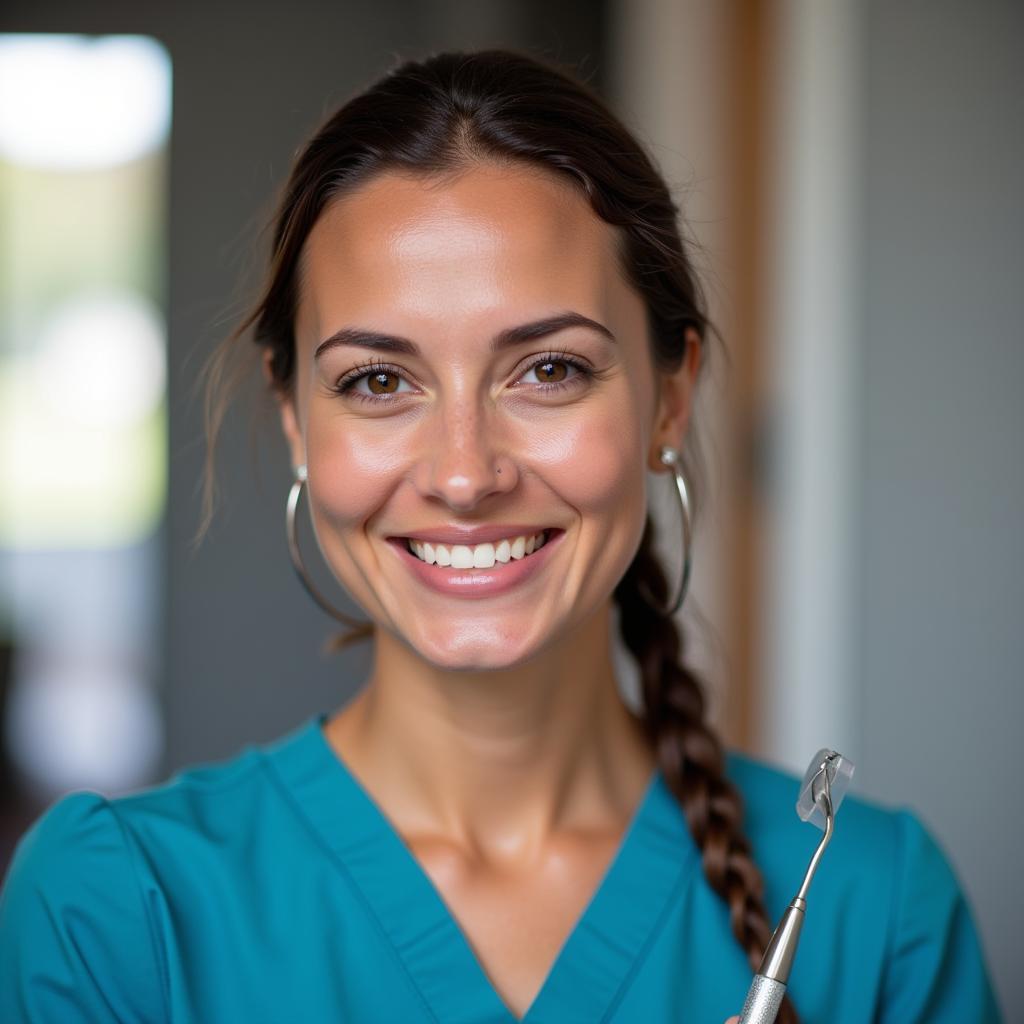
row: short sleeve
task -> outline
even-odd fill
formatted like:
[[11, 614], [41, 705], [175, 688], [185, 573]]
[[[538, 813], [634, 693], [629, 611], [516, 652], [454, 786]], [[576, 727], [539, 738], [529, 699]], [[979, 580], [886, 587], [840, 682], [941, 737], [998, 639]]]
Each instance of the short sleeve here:
[[998, 1009], [972, 913], [954, 873], [939, 845], [914, 814], [904, 810], [897, 812], [897, 876], [890, 919], [889, 943], [878, 1024], [1001, 1024], [1002, 1018]]
[[0, 893], [0, 1021], [16, 1024], [153, 1024], [166, 1020], [153, 936], [150, 930], [132, 855], [113, 807], [103, 796], [82, 790], [59, 799], [29, 829], [18, 843]]

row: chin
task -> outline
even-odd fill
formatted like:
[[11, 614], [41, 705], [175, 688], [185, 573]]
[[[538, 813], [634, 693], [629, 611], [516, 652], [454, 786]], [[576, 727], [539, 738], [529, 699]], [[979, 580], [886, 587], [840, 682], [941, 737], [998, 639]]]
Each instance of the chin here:
[[442, 670], [469, 672], [491, 671], [514, 668], [530, 660], [539, 653], [543, 645], [539, 640], [520, 631], [511, 631], [499, 624], [495, 626], [490, 623], [479, 622], [459, 627], [450, 627], [441, 631], [415, 637], [406, 635], [404, 639], [425, 661]]

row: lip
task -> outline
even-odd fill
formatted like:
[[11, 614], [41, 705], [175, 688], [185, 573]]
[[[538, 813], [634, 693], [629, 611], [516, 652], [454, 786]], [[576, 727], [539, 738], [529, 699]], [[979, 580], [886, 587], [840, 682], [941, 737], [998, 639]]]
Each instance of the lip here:
[[545, 525], [498, 524], [473, 527], [462, 527], [453, 525], [387, 537], [388, 541], [411, 539], [433, 543], [441, 543], [446, 545], [459, 544], [468, 546], [522, 536], [529, 537], [546, 530], [551, 531], [557, 528]]
[[[499, 595], [508, 592], [538, 574], [550, 560], [565, 534], [565, 530], [550, 528], [548, 538], [541, 548], [525, 558], [507, 563], [496, 562], [492, 568], [456, 569], [427, 564], [406, 548], [405, 538], [388, 538], [388, 545], [406, 565], [418, 581], [431, 590], [445, 595], [472, 599]], [[503, 532], [496, 539], [511, 535]]]

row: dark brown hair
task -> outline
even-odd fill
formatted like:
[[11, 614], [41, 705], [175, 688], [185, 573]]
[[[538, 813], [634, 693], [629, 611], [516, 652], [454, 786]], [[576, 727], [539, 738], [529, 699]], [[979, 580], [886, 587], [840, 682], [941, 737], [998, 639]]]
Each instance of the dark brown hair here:
[[[425, 60], [404, 62], [332, 114], [299, 153], [274, 219], [271, 262], [264, 289], [255, 307], [209, 360], [205, 376], [208, 449], [201, 537], [211, 519], [213, 504], [213, 449], [227, 403], [228, 366], [237, 341], [250, 333], [257, 347], [270, 353], [273, 390], [286, 397], [294, 387], [297, 272], [305, 240], [326, 205], [386, 170], [440, 177], [457, 174], [478, 163], [526, 163], [574, 182], [601, 219], [616, 227], [623, 270], [646, 303], [652, 359], [657, 370], [674, 371], [684, 357], [686, 328], [695, 329], [705, 350], [711, 325], [681, 230], [679, 211], [663, 178], [636, 139], [584, 82], [553, 65], [509, 50], [439, 53]], [[644, 724], [664, 777], [683, 811], [701, 855], [706, 880], [728, 906], [733, 934], [756, 970], [771, 933], [763, 901], [763, 880], [742, 829], [743, 802], [740, 792], [726, 776], [723, 745], [705, 721], [705, 698], [700, 680], [683, 663], [683, 635], [672, 617], [657, 612], [640, 596], [640, 584], [665, 603], [669, 586], [654, 550], [654, 526], [648, 514], [638, 552], [614, 592], [622, 638], [640, 667]], [[373, 635], [373, 623], [338, 636], [335, 650]], [[699, 458], [690, 427], [684, 458], [692, 481]], [[777, 1019], [784, 1024], [798, 1024], [795, 1010], [787, 998]]]

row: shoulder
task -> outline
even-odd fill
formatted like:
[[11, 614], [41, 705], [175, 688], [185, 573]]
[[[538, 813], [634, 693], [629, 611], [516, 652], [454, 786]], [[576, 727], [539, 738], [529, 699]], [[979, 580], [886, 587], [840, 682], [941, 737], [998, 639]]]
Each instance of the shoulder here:
[[228, 830], [253, 821], [253, 815], [261, 801], [265, 802], [273, 786], [259, 749], [251, 745], [225, 759], [196, 763], [181, 769], [162, 783], [109, 799], [109, 805], [133, 845], [151, 848], [161, 845], [173, 846], [205, 839], [218, 840]]
[[11, 899], [45, 888], [51, 897], [57, 897], [61, 890], [80, 889], [83, 882], [89, 890], [102, 885], [102, 876], [109, 870], [121, 870], [124, 851], [121, 829], [105, 797], [96, 792], [80, 791], [64, 796], [49, 807], [30, 827], [20, 839], [8, 870], [3, 891], [3, 907], [9, 912]]
[[39, 817], [20, 840], [0, 890], [0, 1019], [26, 1021], [59, 1020], [109, 1020], [110, 1007], [137, 1020], [162, 1020], [163, 996], [152, 930], [146, 914], [137, 871], [121, 825], [108, 800], [96, 792], [80, 791], [61, 798]]
[[161, 847], [168, 849], [206, 831], [224, 808], [246, 803], [238, 795], [252, 786], [255, 762], [249, 751], [225, 762], [200, 764], [182, 770], [167, 781], [113, 798], [88, 790], [73, 791], [56, 800], [31, 825], [18, 841], [3, 885], [2, 896], [4, 914], [11, 915], [13, 906], [27, 900], [43, 900], [51, 904], [64, 903], [69, 907], [107, 907], [113, 891], [124, 891], [130, 884], [142, 883], [150, 865], [147, 854]]
[[259, 757], [251, 747], [223, 762], [200, 763], [182, 770], [165, 782], [112, 798], [89, 790], [73, 791], [56, 800], [33, 822], [19, 840], [4, 881], [3, 896], [5, 908], [16, 896], [30, 891], [43, 892], [53, 900], [66, 893], [79, 900], [106, 895], [108, 882], [123, 882], [127, 869], [135, 864], [134, 873], [141, 871], [136, 852], [163, 842], [171, 844], [214, 827], [227, 808], [245, 808], [251, 801], [245, 795], [260, 788]]
[[88, 790], [71, 793], [54, 802], [29, 828], [16, 847], [11, 873], [17, 868], [17, 878], [40, 877], [51, 891], [59, 885], [58, 876], [70, 885], [123, 869], [125, 859], [131, 860], [142, 883], [171, 883], [197, 877], [218, 861], [224, 870], [242, 861], [256, 840], [274, 843], [284, 824], [293, 825], [294, 803], [274, 766], [290, 751], [299, 755], [308, 750], [311, 724], [307, 723], [266, 744], [249, 744], [229, 757], [190, 764], [160, 783], [110, 798]]
[[165, 1020], [163, 977], [167, 967], [160, 918], [169, 889], [179, 885], [198, 892], [200, 878], [217, 864], [216, 847], [232, 829], [241, 829], [267, 787], [258, 751], [250, 748], [230, 759], [190, 766], [163, 783], [113, 798], [83, 789], [63, 796], [46, 809], [20, 838], [0, 890], [0, 1020]]

